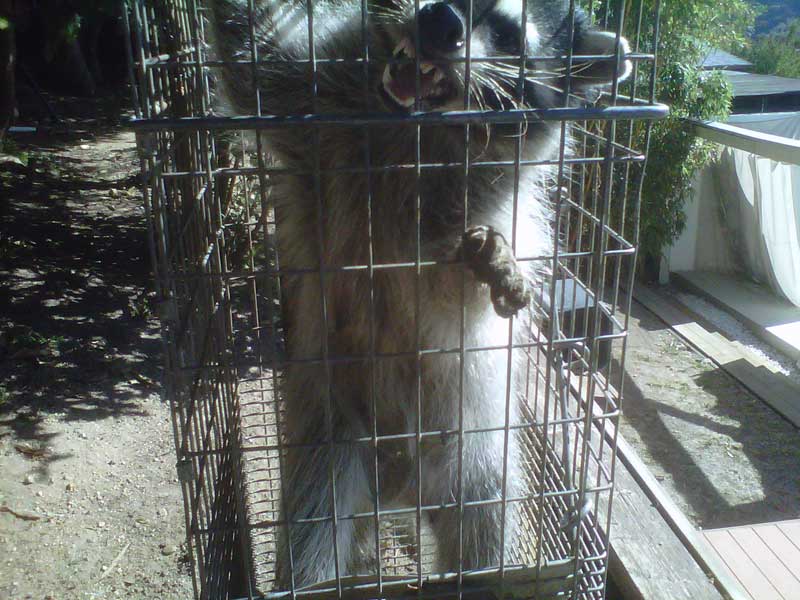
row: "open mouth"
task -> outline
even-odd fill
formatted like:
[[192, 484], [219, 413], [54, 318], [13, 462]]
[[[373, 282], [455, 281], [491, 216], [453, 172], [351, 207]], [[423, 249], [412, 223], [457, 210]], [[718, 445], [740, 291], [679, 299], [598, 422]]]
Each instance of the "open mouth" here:
[[393, 58], [397, 60], [404, 59], [410, 62], [388, 64], [383, 72], [382, 85], [384, 95], [399, 108], [408, 110], [414, 107], [417, 91], [417, 74], [419, 78], [419, 100], [425, 100], [427, 104], [436, 105], [443, 103], [451, 93], [449, 82], [443, 70], [432, 63], [427, 61], [420, 61], [418, 71], [415, 59], [416, 55], [412, 41], [408, 38], [404, 38], [396, 47], [393, 52]]

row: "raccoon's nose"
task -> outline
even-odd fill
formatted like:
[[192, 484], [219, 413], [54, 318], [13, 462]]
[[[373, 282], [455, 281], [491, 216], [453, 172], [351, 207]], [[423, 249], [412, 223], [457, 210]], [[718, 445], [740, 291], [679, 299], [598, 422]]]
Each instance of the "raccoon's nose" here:
[[447, 2], [432, 2], [421, 8], [419, 12], [419, 21], [420, 45], [423, 52], [428, 55], [437, 55], [450, 53], [461, 47], [464, 43], [465, 25], [461, 15]]

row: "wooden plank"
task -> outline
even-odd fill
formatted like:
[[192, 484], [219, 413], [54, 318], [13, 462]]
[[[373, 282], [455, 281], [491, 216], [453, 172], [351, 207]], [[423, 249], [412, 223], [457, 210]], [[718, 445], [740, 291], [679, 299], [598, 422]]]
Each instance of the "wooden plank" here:
[[800, 308], [781, 298], [775, 296], [758, 284], [728, 275], [702, 271], [678, 271], [671, 274], [677, 284], [705, 299], [736, 317], [755, 335], [790, 357], [800, 360]]
[[704, 532], [706, 537], [728, 567], [754, 600], [785, 600], [765, 576], [742, 550], [728, 530], [713, 530]]
[[743, 359], [738, 361], [719, 365], [745, 387], [769, 405], [777, 412], [796, 426], [800, 428], [800, 390], [789, 379], [782, 375], [773, 373], [763, 368], [756, 367]]
[[736, 340], [733, 340], [728, 342], [739, 351], [742, 355], [746, 357], [749, 362], [755, 366], [765, 368], [773, 373], [780, 374], [780, 372], [777, 367], [773, 366], [774, 364], [769, 363], [765, 357], [758, 355], [753, 352], [746, 346]]
[[[780, 562], [797, 582], [793, 589], [800, 589], [800, 520], [785, 521], [733, 527], [716, 530], [710, 530], [703, 533], [707, 534], [713, 531], [729, 531], [738, 541], [742, 536], [740, 532], [753, 532], [774, 557]], [[758, 563], [758, 553], [753, 553], [748, 550], [748, 554], [752, 556], [754, 561]], [[759, 542], [752, 542], [752, 546], [757, 546]]]
[[800, 519], [795, 519], [797, 520], [783, 521], [775, 523], [781, 531], [783, 531], [796, 547], [800, 548]]
[[[631, 461], [621, 460], [616, 462], [610, 536], [609, 571], [626, 599], [657, 600], [720, 600], [726, 597], [736, 600], [750, 600], [733, 579], [731, 586], [732, 593], [722, 594], [701, 567], [662, 513], [659, 503], [654, 502], [640, 484], [641, 476], [638, 467], [647, 472], [651, 481], [655, 479], [644, 464], [631, 468]], [[606, 420], [602, 435], [608, 444], [617, 443], [618, 455], [636, 455], [618, 433], [615, 438], [614, 425]], [[572, 394], [584, 399], [588, 396], [586, 388], [588, 381], [583, 379], [571, 381]], [[593, 400], [590, 410], [598, 414], [602, 414], [603, 396]], [[602, 494], [598, 514], [608, 513], [608, 497]], [[590, 441], [597, 449], [601, 436], [596, 436]], [[726, 573], [720, 565], [718, 571], [723, 579]], [[581, 380], [584, 387], [579, 388]], [[685, 521], [687, 527], [692, 527]]]
[[777, 554], [758, 535], [754, 527], [740, 527], [729, 530], [731, 535], [749, 558], [767, 578], [784, 599], [790, 600], [794, 595], [800, 595], [800, 582], [782, 562]]
[[800, 548], [798, 548], [799, 540], [788, 535], [779, 524], [769, 524], [757, 528], [756, 533], [766, 544], [772, 548], [781, 561], [796, 578], [800, 579]]
[[[609, 566], [610, 573], [627, 599], [658, 600], [714, 600], [723, 598], [683, 545], [625, 466], [618, 463], [615, 474], [615, 489], [611, 522], [611, 544]], [[606, 510], [608, 506], [601, 506], [602, 510]]]
[[800, 387], [784, 376], [754, 365], [734, 346], [724, 338], [708, 331], [692, 320], [692, 318], [670, 301], [642, 286], [638, 286], [634, 295], [636, 300], [672, 328], [683, 339], [710, 359], [780, 414], [796, 426], [800, 427]]
[[650, 470], [622, 436], [617, 436], [617, 450], [620, 461], [636, 478], [642, 488], [669, 525], [701, 568], [711, 576], [727, 597], [733, 600], [749, 600], [749, 595], [733, 575], [707, 540], [694, 526], [655, 478]]

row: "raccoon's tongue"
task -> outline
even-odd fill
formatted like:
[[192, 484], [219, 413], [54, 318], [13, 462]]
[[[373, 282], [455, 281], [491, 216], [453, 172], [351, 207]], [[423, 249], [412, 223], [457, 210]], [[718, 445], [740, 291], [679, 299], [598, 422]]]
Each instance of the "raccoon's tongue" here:
[[[402, 65], [397, 65], [387, 68], [387, 72], [384, 78], [384, 85], [387, 92], [397, 103], [407, 108], [413, 106], [416, 92], [416, 76], [417, 70], [415, 64], [406, 64]], [[420, 84], [420, 98], [425, 98], [431, 94], [435, 85], [435, 76], [436, 68], [428, 73], [419, 72]]]

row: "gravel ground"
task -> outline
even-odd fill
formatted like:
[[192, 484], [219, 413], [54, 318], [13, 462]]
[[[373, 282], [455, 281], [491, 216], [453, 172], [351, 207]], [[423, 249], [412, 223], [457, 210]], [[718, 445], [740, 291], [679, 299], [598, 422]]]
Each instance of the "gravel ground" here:
[[800, 361], [794, 361], [790, 358], [755, 336], [745, 325], [729, 314], [697, 295], [683, 292], [674, 294], [676, 298], [687, 307], [704, 318], [724, 332], [730, 339], [738, 341], [764, 360], [772, 367], [795, 382], [800, 384]]
[[55, 100], [58, 111], [67, 121], [56, 132], [17, 142], [33, 161], [31, 169], [0, 167], [0, 280], [0, 508], [0, 599], [192, 598], [192, 585], [184, 551], [184, 516], [180, 490], [176, 477], [169, 411], [160, 394], [160, 342], [146, 287], [150, 278], [143, 209], [133, 176], [138, 168], [133, 135], [119, 126], [120, 102], [113, 98], [97, 100]]

